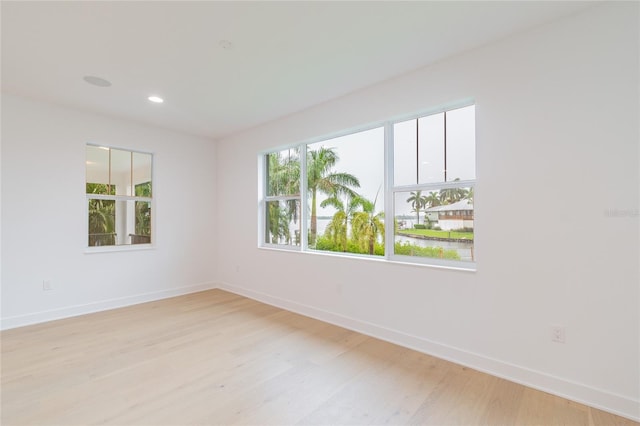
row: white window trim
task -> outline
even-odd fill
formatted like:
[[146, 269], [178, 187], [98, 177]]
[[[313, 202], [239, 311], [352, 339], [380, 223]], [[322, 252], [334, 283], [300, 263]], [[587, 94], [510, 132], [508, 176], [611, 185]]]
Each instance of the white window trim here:
[[[148, 154], [152, 156], [151, 169], [152, 197], [141, 197], [121, 195], [87, 194], [85, 189], [84, 216], [84, 254], [130, 251], [151, 250], [156, 249], [156, 204], [155, 199], [157, 198], [156, 187], [152, 184], [155, 180], [155, 169], [154, 165], [156, 156], [155, 153], [120, 147], [93, 143], [87, 143], [83, 146], [106, 147], [110, 149], [126, 151], [143, 154]], [[102, 199], [120, 201], [143, 201], [151, 203], [151, 243], [129, 244], [106, 246], [88, 246], [89, 210], [89, 199]], [[85, 178], [84, 189], [86, 186], [86, 168], [85, 171]]]
[[[302, 183], [298, 194], [271, 196], [267, 195], [268, 191], [267, 176], [267, 155], [276, 152], [286, 149], [293, 149], [298, 147], [296, 144], [286, 148], [267, 151], [258, 156], [258, 168], [260, 179], [259, 187], [260, 201], [258, 210], [259, 218], [259, 228], [258, 245], [267, 248], [291, 251], [299, 251], [303, 243], [301, 234], [300, 246], [293, 244], [275, 244], [266, 242], [266, 232], [267, 228], [266, 219], [266, 208], [267, 202], [276, 201], [282, 201], [299, 200], [302, 212], [303, 207], [302, 196]], [[301, 211], [300, 220], [303, 221], [303, 216]], [[301, 167], [301, 176], [306, 176], [302, 172], [302, 164]], [[306, 148], [303, 153], [306, 155]], [[303, 154], [300, 153], [301, 159]], [[301, 224], [301, 232], [302, 230], [302, 223]], [[305, 181], [305, 179], [300, 180]]]
[[[450, 188], [473, 187], [475, 198], [478, 179], [406, 185], [394, 186], [394, 147], [393, 143], [394, 131], [393, 125], [397, 123], [466, 107], [477, 104], [474, 100], [468, 99], [463, 101], [418, 113], [395, 117], [390, 120], [335, 133], [303, 142], [262, 151], [258, 155], [259, 196], [258, 215], [258, 248], [298, 253], [388, 262], [388, 263], [421, 267], [428, 267], [469, 272], [477, 272], [477, 262], [414, 256], [398, 255], [394, 253], [395, 231], [393, 226], [385, 226], [385, 256], [351, 253], [342, 253], [312, 249], [308, 248], [308, 221], [309, 209], [306, 198], [307, 188], [306, 169], [308, 145], [348, 135], [384, 127], [384, 211], [385, 217], [394, 217], [394, 202], [396, 192], [425, 191]], [[266, 202], [278, 199], [299, 199], [301, 207], [301, 234], [300, 245], [273, 244], [265, 242], [266, 228]], [[266, 155], [281, 150], [298, 148], [300, 153], [300, 194], [295, 196], [266, 197]], [[476, 242], [478, 237], [474, 233], [474, 258], [477, 258]], [[474, 229], [477, 219], [474, 213]]]

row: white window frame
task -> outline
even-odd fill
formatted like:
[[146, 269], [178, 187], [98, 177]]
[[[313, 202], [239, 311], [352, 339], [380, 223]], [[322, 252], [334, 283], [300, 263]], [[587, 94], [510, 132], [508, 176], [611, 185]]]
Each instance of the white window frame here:
[[[469, 99], [460, 102], [449, 104], [443, 107], [409, 115], [400, 116], [383, 122], [369, 125], [300, 143], [293, 144], [260, 152], [258, 156], [259, 195], [258, 214], [258, 248], [275, 249], [342, 257], [352, 257], [423, 266], [440, 267], [465, 271], [476, 271], [477, 265], [476, 235], [474, 230], [474, 261], [441, 259], [428, 257], [398, 255], [394, 253], [395, 231], [393, 226], [385, 226], [385, 256], [350, 253], [338, 253], [308, 248], [308, 224], [307, 181], [306, 177], [307, 147], [312, 144], [381, 127], [384, 127], [384, 210], [385, 218], [394, 218], [395, 193], [417, 191], [436, 191], [453, 188], [474, 188], [474, 204], [477, 197], [477, 179], [394, 186], [394, 124], [470, 106], [476, 104], [475, 100]], [[300, 245], [273, 244], [266, 242], [266, 201], [298, 199], [301, 207], [301, 232]], [[282, 150], [299, 148], [300, 156], [300, 194], [293, 196], [277, 196], [267, 197], [267, 184], [266, 167], [267, 155]], [[476, 228], [477, 219], [474, 208], [474, 228]]]
[[[258, 211], [258, 220], [259, 226], [258, 243], [259, 247], [296, 251], [300, 251], [301, 247], [306, 247], [308, 238], [304, 231], [306, 218], [306, 213], [307, 207], [302, 198], [302, 194], [306, 194], [306, 188], [307, 184], [306, 179], [301, 179], [299, 187], [300, 190], [298, 194], [271, 196], [268, 195], [268, 168], [267, 164], [268, 160], [268, 155], [290, 149], [299, 148], [300, 162], [300, 176], [306, 176], [306, 157], [307, 153], [306, 146], [298, 144], [266, 151], [260, 154], [258, 158], [259, 185], [258, 192], [260, 201]], [[267, 230], [266, 215], [266, 209], [267, 203], [274, 201], [298, 201], [300, 204], [300, 215], [299, 220], [301, 225], [300, 245], [290, 244], [275, 244], [266, 241]]]
[[[84, 186], [85, 190], [84, 217], [85, 221], [84, 226], [84, 235], [85, 253], [95, 253], [125, 251], [154, 249], [156, 242], [156, 235], [155, 231], [156, 227], [155, 200], [156, 189], [154, 185], [154, 153], [100, 144], [88, 143], [83, 146], [90, 146], [107, 148], [113, 150], [127, 151], [131, 153], [137, 153], [151, 155], [151, 173], [152, 193], [152, 197], [146, 197], [122, 195], [90, 194], [86, 192], [86, 187], [87, 181], [85, 172], [85, 182]], [[88, 246], [89, 234], [89, 200], [96, 199], [111, 200], [116, 202], [121, 201], [138, 201], [151, 203], [151, 228], [150, 243], [112, 245], [92, 246]], [[132, 190], [135, 191], [135, 186], [132, 181]]]

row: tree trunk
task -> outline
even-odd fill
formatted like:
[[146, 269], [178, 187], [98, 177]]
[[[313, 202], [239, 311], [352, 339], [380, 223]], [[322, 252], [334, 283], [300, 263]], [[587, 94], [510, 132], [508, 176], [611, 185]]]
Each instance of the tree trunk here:
[[317, 230], [317, 218], [316, 195], [316, 190], [312, 189], [311, 211], [311, 215], [310, 232], [309, 239], [308, 243], [310, 247], [315, 245]]
[[348, 217], [345, 212], [344, 232], [343, 237], [343, 252], [347, 252], [348, 238]]

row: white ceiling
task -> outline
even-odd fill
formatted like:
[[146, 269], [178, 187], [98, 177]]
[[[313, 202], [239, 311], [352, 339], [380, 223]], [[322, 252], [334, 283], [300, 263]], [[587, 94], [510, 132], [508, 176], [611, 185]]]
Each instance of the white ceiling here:
[[[509, 2], [217, 2], [116, 2], [1, 2], [2, 52], [1, 79], [3, 91], [212, 138], [219, 138], [295, 112], [435, 62], [444, 58], [590, 7], [592, 2], [513, 1]], [[92, 86], [82, 80], [85, 75], [99, 76], [113, 82], [109, 88]], [[153, 104], [146, 100], [151, 93], [164, 97], [165, 104]], [[229, 40], [233, 46], [229, 49], [221, 48], [220, 40]]]

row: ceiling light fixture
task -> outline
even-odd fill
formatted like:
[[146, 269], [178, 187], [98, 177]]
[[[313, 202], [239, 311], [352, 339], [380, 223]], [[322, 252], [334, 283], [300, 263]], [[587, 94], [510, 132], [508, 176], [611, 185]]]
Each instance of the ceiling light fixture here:
[[148, 100], [155, 103], [163, 103], [164, 101], [163, 99], [157, 96], [150, 96], [149, 95]]
[[220, 40], [219, 44], [222, 49], [226, 50], [230, 50], [233, 46], [232, 42], [228, 40]]
[[89, 84], [100, 87], [109, 87], [113, 84], [111, 82], [107, 80], [100, 77], [88, 75], [87, 75], [83, 77], [83, 80]]

